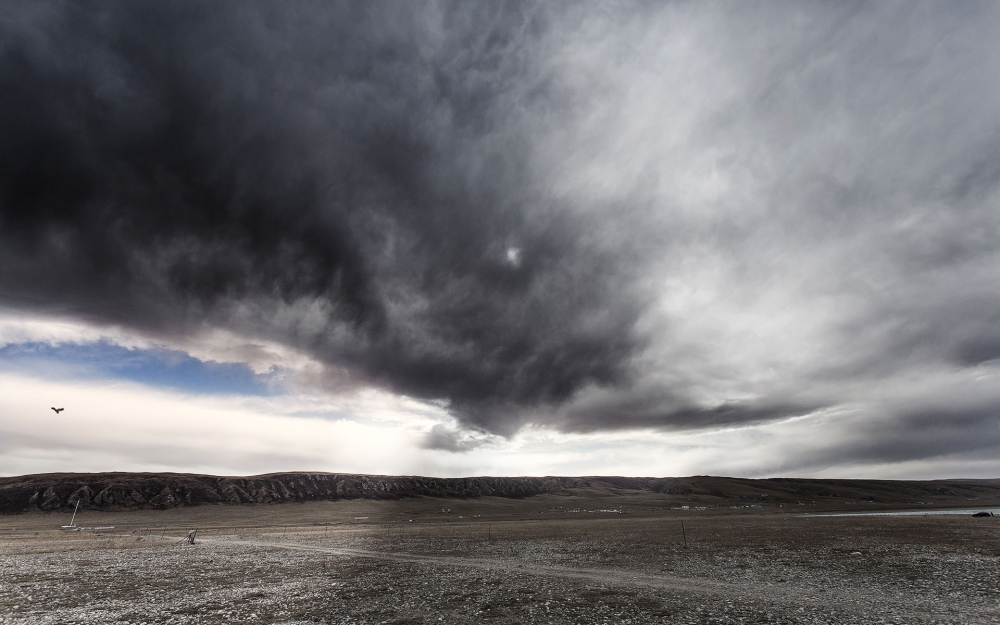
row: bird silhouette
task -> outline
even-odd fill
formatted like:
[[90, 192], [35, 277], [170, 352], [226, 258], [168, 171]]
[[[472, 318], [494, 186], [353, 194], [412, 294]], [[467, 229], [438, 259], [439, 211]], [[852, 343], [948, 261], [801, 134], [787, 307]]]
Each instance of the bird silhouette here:
[[58, 414], [65, 409], [63, 408], [59, 408], [51, 407], [52, 410], [57, 414]]

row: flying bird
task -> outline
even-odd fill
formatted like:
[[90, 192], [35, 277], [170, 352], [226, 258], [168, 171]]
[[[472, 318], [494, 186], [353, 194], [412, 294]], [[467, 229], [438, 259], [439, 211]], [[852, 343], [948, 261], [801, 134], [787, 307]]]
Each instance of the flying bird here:
[[63, 408], [59, 408], [51, 407], [52, 410], [57, 414], [58, 414], [65, 409]]

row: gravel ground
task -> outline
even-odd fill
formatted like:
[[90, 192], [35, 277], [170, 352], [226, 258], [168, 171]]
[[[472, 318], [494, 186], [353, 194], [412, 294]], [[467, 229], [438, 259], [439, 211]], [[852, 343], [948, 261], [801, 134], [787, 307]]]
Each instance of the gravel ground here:
[[178, 533], [135, 530], [128, 532], [7, 531], [0, 540], [0, 623], [22, 625], [80, 623], [285, 623], [604, 623], [627, 624], [652, 623], [996, 623], [1000, 621], [1000, 527], [998, 519], [944, 518], [811, 518], [789, 515], [686, 517], [683, 534], [677, 518], [632, 518], [622, 514], [612, 519], [438, 523], [356, 526], [201, 530], [196, 545], [183, 544]]

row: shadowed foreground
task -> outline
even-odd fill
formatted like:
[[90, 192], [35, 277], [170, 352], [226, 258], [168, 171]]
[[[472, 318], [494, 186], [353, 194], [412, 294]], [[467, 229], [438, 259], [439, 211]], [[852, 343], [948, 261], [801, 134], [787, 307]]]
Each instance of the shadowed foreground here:
[[[698, 511], [670, 509], [657, 494], [622, 496], [545, 495], [519, 500], [486, 497], [475, 500], [338, 501], [276, 506], [206, 506], [159, 511], [89, 512], [76, 519], [83, 528], [115, 525], [114, 529], [57, 530], [65, 515], [38, 513], [0, 518], [0, 611], [5, 623], [352, 623], [908, 623], [992, 623], [1000, 621], [1000, 582], [996, 575], [1000, 545], [1000, 519], [960, 515], [876, 516], [815, 516], [745, 507]], [[193, 546], [182, 539], [194, 527], [200, 531]]]

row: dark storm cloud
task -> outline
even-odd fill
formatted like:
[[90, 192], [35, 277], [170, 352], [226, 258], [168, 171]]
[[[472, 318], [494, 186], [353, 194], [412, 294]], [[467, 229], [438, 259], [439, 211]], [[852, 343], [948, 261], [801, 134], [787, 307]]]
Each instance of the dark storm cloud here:
[[[323, 362], [329, 386], [372, 384], [419, 398], [442, 400], [465, 427], [506, 435], [532, 422], [578, 432], [633, 428], [690, 429], [758, 424], [850, 406], [872, 426], [933, 429], [924, 421], [894, 421], [909, 394], [944, 407], [966, 380], [990, 373], [1000, 355], [1000, 164], [997, 9], [992, 4], [872, 3], [759, 4], [728, 7], [706, 4], [599, 4], [339, 3], [30, 3], [9, 5], [0, 25], [0, 305], [124, 326], [180, 343], [208, 327], [291, 346]], [[460, 439], [439, 434], [427, 443], [445, 449]], [[964, 417], [942, 409], [942, 422]], [[919, 440], [899, 443], [917, 454]]]
[[781, 461], [783, 471], [813, 470], [820, 468], [900, 463], [926, 463], [956, 461], [968, 463], [995, 460], [995, 453], [1000, 444], [1000, 402], [994, 398], [984, 401], [966, 402], [954, 397], [956, 405], [927, 406], [917, 407], [890, 406], [883, 409], [880, 419], [852, 418], [836, 441], [809, 441], [807, 453], [791, 449]]
[[611, 429], [647, 429], [678, 430], [753, 425], [810, 414], [825, 406], [775, 397], [758, 400], [728, 401], [712, 406], [699, 406], [680, 394], [668, 394], [664, 388], [640, 390], [633, 387], [625, 398], [616, 393], [603, 398], [593, 398], [589, 401], [579, 401], [556, 412], [552, 419], [564, 431], [589, 432]]
[[612, 284], [621, 266], [579, 240], [583, 223], [568, 221], [559, 206], [536, 192], [523, 143], [528, 137], [503, 130], [513, 98], [545, 98], [543, 86], [525, 96], [524, 38], [546, 26], [530, 7], [411, 4], [379, 7], [365, 3], [295, 3], [278, 8], [264, 3], [127, 3], [21, 4], [7, 9], [0, 62], [0, 146], [0, 276], [3, 304], [122, 324], [169, 336], [212, 323], [290, 343], [362, 380], [420, 397], [447, 398], [468, 421], [484, 421], [482, 405], [522, 406], [564, 400], [584, 384], [613, 384], [626, 378], [627, 359], [637, 345], [632, 329], [637, 302]]
[[435, 424], [425, 436], [420, 446], [425, 449], [449, 451], [455, 453], [461, 453], [471, 451], [483, 445], [485, 441], [478, 439], [472, 438], [455, 429], [449, 428], [441, 424]]

